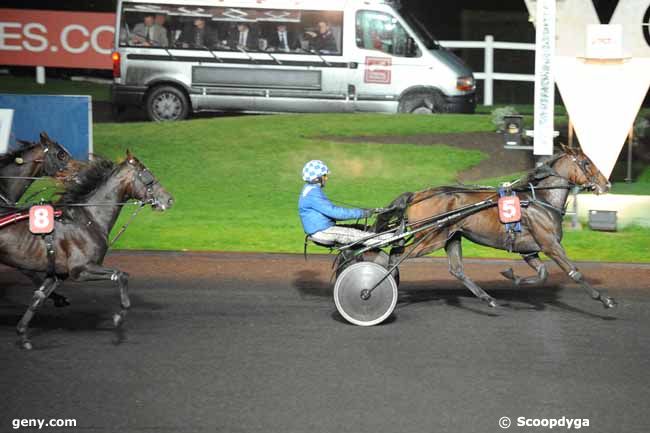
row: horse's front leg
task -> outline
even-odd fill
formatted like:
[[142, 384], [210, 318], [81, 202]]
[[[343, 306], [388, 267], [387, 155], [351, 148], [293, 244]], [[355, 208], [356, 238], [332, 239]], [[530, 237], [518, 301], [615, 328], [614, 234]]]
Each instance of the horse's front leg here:
[[128, 273], [112, 268], [106, 267], [92, 263], [90, 263], [76, 269], [71, 273], [71, 277], [77, 281], [95, 281], [104, 280], [117, 281], [120, 290], [121, 304], [121, 310], [113, 315], [113, 322], [116, 328], [123, 323], [130, 305], [130, 300], [128, 294], [128, 281], [129, 277]]
[[537, 284], [540, 283], [544, 283], [548, 277], [548, 272], [545, 264], [540, 260], [539, 256], [538, 253], [527, 255], [522, 256], [527, 264], [536, 271], [537, 275], [528, 277], [518, 277], [511, 268], [501, 272], [503, 276], [513, 281], [516, 286]]
[[[65, 307], [70, 305], [69, 299], [65, 296], [59, 294], [54, 291], [51, 292], [47, 299], [51, 299], [56, 307]], [[19, 271], [29, 278], [37, 289], [42, 286], [43, 280], [36, 272], [26, 270], [21, 270]]]
[[544, 246], [542, 251], [559, 265], [575, 282], [579, 283], [592, 298], [592, 299], [601, 301], [605, 308], [612, 308], [616, 306], [616, 301], [612, 298], [597, 290], [584, 280], [583, 276], [568, 258], [564, 249], [557, 239], [549, 244], [551, 245]]
[[28, 308], [17, 325], [17, 332], [21, 340], [21, 347], [27, 350], [33, 349], [27, 333], [29, 324], [38, 308], [41, 306], [44, 301], [58, 286], [61, 282], [55, 277], [47, 277], [39, 288], [35, 291], [31, 302]]

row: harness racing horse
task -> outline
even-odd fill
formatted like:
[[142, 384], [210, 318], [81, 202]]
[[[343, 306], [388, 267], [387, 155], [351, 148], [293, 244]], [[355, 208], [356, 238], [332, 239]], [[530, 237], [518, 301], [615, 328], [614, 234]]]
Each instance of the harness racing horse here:
[[[10, 209], [3, 209], [4, 206], [12, 206], [17, 202], [36, 179], [43, 176], [52, 177], [60, 175], [64, 169], [72, 173], [79, 167], [66, 148], [51, 139], [45, 132], [41, 132], [38, 143], [19, 141], [22, 147], [10, 153], [0, 157], [0, 215]], [[63, 307], [70, 304], [66, 297], [53, 292], [49, 297], [57, 307]], [[26, 276], [30, 278], [37, 288], [41, 286], [42, 280], [32, 272], [25, 272]]]
[[75, 162], [69, 152], [62, 146], [48, 137], [46, 133], [42, 132], [38, 143], [19, 141], [22, 147], [8, 154], [0, 156], [0, 203], [12, 205], [18, 201], [36, 178], [44, 176], [53, 177], [71, 166]]
[[[415, 234], [414, 241], [402, 253], [412, 256], [423, 256], [444, 247], [448, 257], [450, 273], [461, 281], [472, 293], [492, 307], [496, 307], [496, 301], [464, 273], [462, 259], [461, 238], [466, 238], [478, 244], [519, 253], [528, 265], [536, 271], [536, 276], [521, 278], [510, 269], [501, 273], [518, 286], [545, 282], [548, 276], [546, 265], [538, 258], [541, 251], [558, 264], [573, 280], [581, 285], [594, 300], [600, 300], [606, 309], [616, 306], [615, 300], [592, 287], [569, 259], [561, 243], [563, 234], [562, 223], [566, 201], [570, 190], [575, 186], [590, 190], [598, 194], [607, 192], [611, 185], [586, 155], [581, 151], [563, 147], [563, 152], [536, 169], [513, 189], [528, 206], [521, 209], [521, 231], [513, 239], [499, 219], [498, 210], [495, 206], [484, 208], [461, 218], [440, 229], [426, 230]], [[447, 187], [429, 189], [412, 194], [406, 193], [397, 198], [391, 205], [399, 209], [401, 204], [406, 203], [405, 215], [411, 227], [417, 228], [417, 222], [481, 201], [493, 199], [495, 203], [498, 197], [493, 188]], [[382, 231], [392, 217], [396, 216], [394, 212], [378, 217], [376, 232]]]
[[[22, 347], [30, 350], [32, 346], [27, 334], [28, 326], [35, 312], [43, 302], [64, 280], [83, 281], [111, 280], [118, 283], [121, 299], [121, 310], [113, 315], [113, 321], [116, 328], [122, 324], [130, 305], [128, 294], [128, 274], [117, 269], [107, 267], [102, 264], [109, 247], [108, 236], [118, 217], [124, 204], [131, 199], [140, 200], [143, 204], [150, 204], [154, 210], [163, 211], [173, 206], [173, 198], [160, 184], [146, 167], [127, 151], [127, 159], [119, 164], [99, 158], [95, 159], [75, 175], [76, 181], [70, 184], [60, 199], [52, 206], [63, 211], [62, 219], [55, 221], [52, 248], [47, 248], [45, 238], [30, 233], [27, 221], [18, 222], [0, 231], [0, 262], [24, 271], [46, 274], [43, 283], [35, 292], [29, 307], [17, 325]], [[55, 257], [50, 262], [50, 255]]]

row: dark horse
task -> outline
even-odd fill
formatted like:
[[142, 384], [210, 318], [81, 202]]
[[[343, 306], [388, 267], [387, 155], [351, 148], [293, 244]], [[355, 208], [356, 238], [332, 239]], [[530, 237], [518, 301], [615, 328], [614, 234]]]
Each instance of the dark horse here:
[[46, 133], [42, 132], [37, 143], [32, 143], [20, 140], [21, 148], [0, 157], [0, 203], [12, 205], [18, 201], [36, 178], [44, 176], [52, 177], [69, 168], [75, 163], [67, 149], [49, 138]]
[[[80, 167], [80, 163], [74, 160], [66, 148], [50, 138], [45, 132], [40, 132], [39, 142], [35, 143], [20, 140], [21, 148], [0, 157], [0, 214], [12, 211], [11, 207], [23, 196], [26, 191], [37, 178], [45, 176], [50, 177], [59, 176], [66, 169], [70, 176]], [[49, 297], [57, 307], [63, 307], [69, 305], [67, 298], [54, 292]], [[27, 272], [25, 273], [32, 281], [39, 288], [42, 282], [35, 274]], [[8, 210], [3, 208], [9, 206]]]
[[154, 210], [164, 211], [173, 205], [173, 198], [160, 184], [146, 167], [127, 151], [127, 159], [119, 165], [101, 158], [93, 161], [75, 175], [75, 183], [71, 182], [61, 198], [53, 206], [63, 211], [61, 219], [56, 221], [53, 236], [54, 263], [50, 263], [45, 238], [30, 233], [27, 221], [22, 221], [0, 230], [0, 262], [23, 271], [46, 274], [42, 284], [35, 292], [28, 309], [18, 324], [17, 329], [23, 347], [30, 350], [31, 344], [27, 335], [27, 328], [32, 317], [47, 296], [59, 286], [63, 280], [85, 281], [104, 280], [116, 281], [119, 285], [121, 298], [121, 310], [112, 317], [117, 328], [123, 321], [130, 304], [127, 291], [128, 274], [117, 269], [105, 267], [102, 263], [109, 247], [108, 236], [126, 201], [133, 198], [151, 206]]
[[[422, 256], [444, 247], [448, 257], [450, 273], [461, 281], [472, 293], [493, 307], [497, 306], [495, 300], [465, 274], [463, 270], [461, 239], [464, 237], [478, 244], [519, 253], [538, 275], [524, 278], [515, 275], [511, 268], [501, 273], [517, 285], [543, 283], [548, 277], [546, 266], [538, 257], [541, 251], [558, 264], [571, 278], [582, 286], [593, 299], [601, 301], [605, 307], [610, 308], [616, 305], [613, 299], [601, 293], [588, 284], [572, 262], [568, 258], [561, 242], [563, 234], [562, 223], [565, 205], [570, 189], [576, 185], [599, 194], [607, 192], [610, 187], [609, 182], [582, 151], [563, 148], [563, 152], [536, 169], [525, 179], [519, 182], [513, 187], [522, 201], [528, 202], [528, 207], [522, 207], [521, 231], [512, 238], [499, 220], [498, 210], [494, 205], [458, 219], [441, 229], [423, 231], [416, 234], [413, 243], [406, 247], [404, 253], [413, 256]], [[417, 222], [485, 200], [492, 199], [496, 202], [498, 195], [493, 188], [452, 187], [452, 186], [429, 189], [412, 194], [404, 194], [393, 202], [394, 208], [405, 210], [407, 220], [417, 228]], [[376, 231], [382, 231], [398, 211], [378, 217]]]

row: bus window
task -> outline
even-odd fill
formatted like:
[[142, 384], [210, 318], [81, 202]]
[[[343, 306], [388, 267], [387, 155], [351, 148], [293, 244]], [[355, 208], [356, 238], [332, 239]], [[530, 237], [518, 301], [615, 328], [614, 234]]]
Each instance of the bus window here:
[[124, 3], [119, 40], [121, 46], [131, 46], [157, 48], [205, 49], [259, 52], [268, 51], [303, 53], [314, 51], [321, 54], [342, 55], [342, 35], [343, 13], [330, 11], [273, 10], [267, 9], [236, 8], [159, 4]]
[[358, 11], [356, 19], [356, 42], [358, 47], [363, 49], [374, 50], [400, 57], [418, 57], [422, 54], [413, 47], [414, 42], [396, 18], [388, 14], [371, 11]]

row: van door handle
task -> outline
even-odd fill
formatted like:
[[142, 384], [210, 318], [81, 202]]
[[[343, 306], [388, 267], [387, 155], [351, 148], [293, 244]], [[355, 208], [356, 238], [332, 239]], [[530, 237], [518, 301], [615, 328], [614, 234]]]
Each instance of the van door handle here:
[[358, 63], [354, 62], [350, 62], [349, 64], [349, 68], [352, 69], [357, 69], [358, 67]]

